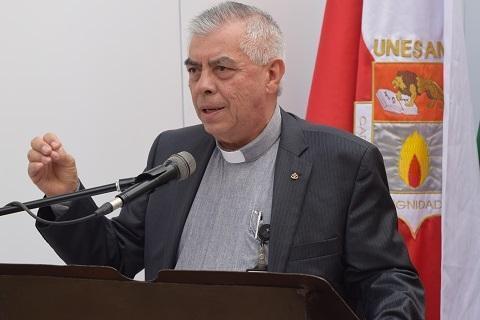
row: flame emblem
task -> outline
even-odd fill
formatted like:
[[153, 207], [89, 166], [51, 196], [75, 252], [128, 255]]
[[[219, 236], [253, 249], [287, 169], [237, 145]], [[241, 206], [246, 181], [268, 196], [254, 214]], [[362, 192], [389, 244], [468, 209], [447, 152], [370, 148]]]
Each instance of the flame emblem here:
[[414, 131], [411, 135], [407, 137], [401, 148], [398, 167], [399, 167], [399, 175], [405, 184], [415, 189], [422, 185], [429, 173], [430, 168], [429, 161], [429, 152], [428, 145], [425, 139], [418, 131]]

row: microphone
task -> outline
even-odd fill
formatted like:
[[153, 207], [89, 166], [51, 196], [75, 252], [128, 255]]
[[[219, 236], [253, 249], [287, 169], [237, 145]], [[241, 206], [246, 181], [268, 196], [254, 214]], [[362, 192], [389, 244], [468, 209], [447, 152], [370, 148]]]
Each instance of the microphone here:
[[135, 198], [154, 189], [159, 186], [165, 184], [171, 180], [183, 180], [192, 175], [196, 169], [196, 163], [194, 158], [190, 153], [183, 151], [172, 155], [162, 164], [140, 174], [136, 179], [137, 184], [120, 193], [111, 201], [104, 204], [97, 209], [94, 213], [96, 216], [100, 216], [108, 214], [121, 207]]

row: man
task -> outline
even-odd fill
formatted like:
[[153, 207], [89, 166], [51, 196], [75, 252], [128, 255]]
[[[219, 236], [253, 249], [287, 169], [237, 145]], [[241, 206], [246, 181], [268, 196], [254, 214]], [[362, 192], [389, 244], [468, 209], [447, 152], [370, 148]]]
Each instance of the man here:
[[[277, 25], [269, 15], [253, 7], [231, 2], [226, 2], [207, 10], [192, 21], [191, 28], [192, 37], [186, 62], [192, 99], [202, 125], [165, 132], [158, 136], [149, 154], [147, 169], [159, 165], [172, 154], [185, 150], [193, 155], [197, 163], [197, 171], [187, 180], [170, 183], [134, 201], [123, 209], [119, 217], [110, 220], [104, 217], [82, 224], [61, 227], [38, 225], [40, 232], [65, 262], [79, 264], [109, 265], [132, 277], [145, 266], [146, 280], [154, 279], [159, 270], [168, 268], [185, 269], [233, 270], [242, 271], [255, 266], [261, 245], [255, 237], [256, 229], [261, 223], [272, 225], [268, 251], [268, 271], [311, 274], [326, 277], [358, 313], [368, 319], [423, 319], [423, 292], [417, 274], [410, 264], [406, 250], [396, 230], [396, 212], [389, 193], [381, 155], [375, 147], [360, 139], [333, 129], [311, 125], [280, 109], [276, 101], [284, 71], [282, 35]], [[35, 184], [48, 196], [74, 191], [79, 187], [74, 158], [66, 152], [56, 135], [47, 134], [33, 140], [29, 156], [29, 174]], [[70, 220], [90, 213], [97, 208], [91, 198], [41, 210], [38, 215], [54, 220]]]

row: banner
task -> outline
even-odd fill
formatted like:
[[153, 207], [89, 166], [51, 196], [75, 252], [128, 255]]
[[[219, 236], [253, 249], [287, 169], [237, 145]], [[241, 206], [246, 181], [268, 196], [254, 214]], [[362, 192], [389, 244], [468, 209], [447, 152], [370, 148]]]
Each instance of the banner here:
[[[444, 97], [443, 59], [444, 55], [443, 30], [443, 0], [406, 0], [401, 3], [381, 0], [328, 1], [306, 119], [316, 122], [351, 130], [359, 136], [377, 145], [384, 158], [391, 194], [397, 209], [400, 231], [404, 238], [412, 261], [418, 271], [426, 292], [426, 318], [430, 320], [439, 319], [440, 301], [440, 282], [442, 187], [443, 120], [445, 104]], [[332, 56], [331, 51], [351, 50]], [[336, 65], [348, 67], [348, 72]], [[352, 28], [348, 35], [345, 26]], [[341, 45], [350, 40], [350, 46]], [[343, 121], [336, 119], [343, 116]]]

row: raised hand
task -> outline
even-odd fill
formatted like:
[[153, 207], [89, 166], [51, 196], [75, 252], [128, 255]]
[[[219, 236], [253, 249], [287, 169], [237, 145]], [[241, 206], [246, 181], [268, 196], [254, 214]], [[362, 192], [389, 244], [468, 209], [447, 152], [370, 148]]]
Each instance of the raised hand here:
[[71, 155], [67, 153], [63, 147], [61, 142], [55, 134], [48, 133], [41, 137], [35, 137], [31, 142], [31, 147], [27, 156], [29, 161], [28, 168], [28, 174], [35, 185], [48, 196], [53, 196], [76, 191], [78, 185], [78, 177], [75, 160]]

